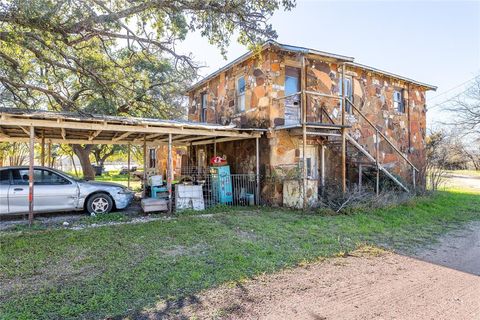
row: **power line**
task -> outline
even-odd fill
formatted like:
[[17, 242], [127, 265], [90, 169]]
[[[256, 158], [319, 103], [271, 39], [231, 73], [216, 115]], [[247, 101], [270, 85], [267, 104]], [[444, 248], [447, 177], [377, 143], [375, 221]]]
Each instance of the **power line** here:
[[456, 89], [462, 86], [475, 79], [480, 77], [480, 75], [476, 75], [476, 76], [470, 79], [465, 81], [458, 85], [455, 85], [457, 86], [451, 88], [446, 91], [439, 94], [429, 99], [431, 101]]
[[436, 104], [431, 107], [427, 107], [427, 109], [428, 111], [433, 109], [439, 107], [445, 103], [450, 101], [458, 97], [470, 89], [468, 88], [465, 89], [457, 94], [444, 100], [443, 101]]

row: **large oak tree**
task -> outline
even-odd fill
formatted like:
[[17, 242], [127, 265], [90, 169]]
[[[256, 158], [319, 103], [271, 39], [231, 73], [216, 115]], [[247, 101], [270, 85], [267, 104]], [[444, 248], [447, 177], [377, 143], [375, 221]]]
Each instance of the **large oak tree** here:
[[[268, 21], [274, 11], [282, 8], [288, 10], [295, 6], [295, 0], [113, 0], [0, 0], [0, 101], [3, 106], [76, 112], [139, 116], [146, 115], [167, 118], [178, 117], [181, 100], [181, 92], [194, 77], [198, 68], [192, 56], [177, 52], [176, 46], [189, 32], [198, 31], [211, 44], [215, 45], [224, 53], [234, 35], [241, 44], [254, 45], [267, 38], [273, 38], [277, 36]], [[89, 147], [76, 145], [73, 150], [82, 158], [88, 158]], [[87, 177], [92, 178], [93, 172], [88, 162], [83, 168]]]

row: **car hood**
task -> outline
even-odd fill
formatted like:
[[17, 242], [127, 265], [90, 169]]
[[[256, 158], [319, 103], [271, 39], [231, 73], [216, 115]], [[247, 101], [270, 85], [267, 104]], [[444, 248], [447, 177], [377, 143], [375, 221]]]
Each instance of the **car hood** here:
[[124, 185], [116, 183], [110, 182], [92, 181], [81, 181], [80, 184], [97, 187], [118, 187], [123, 189], [126, 188]]

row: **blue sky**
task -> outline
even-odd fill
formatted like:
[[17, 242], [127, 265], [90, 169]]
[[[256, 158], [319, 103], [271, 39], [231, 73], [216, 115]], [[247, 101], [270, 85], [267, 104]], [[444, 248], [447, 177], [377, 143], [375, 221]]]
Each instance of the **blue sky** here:
[[[466, 85], [458, 86], [480, 73], [480, 1], [425, 1], [421, 2], [407, 1], [303, 1], [299, 0], [296, 8], [289, 12], [277, 12], [270, 20], [278, 34], [277, 41], [355, 57], [355, 61], [434, 85], [438, 86], [437, 92], [430, 92], [427, 97], [429, 127], [448, 117], [435, 105], [464, 90]], [[179, 49], [194, 53], [196, 60], [208, 66], [201, 71], [202, 75], [207, 75], [245, 52], [246, 48], [232, 41], [226, 61], [223, 59], [218, 50], [197, 34], [191, 34]]]

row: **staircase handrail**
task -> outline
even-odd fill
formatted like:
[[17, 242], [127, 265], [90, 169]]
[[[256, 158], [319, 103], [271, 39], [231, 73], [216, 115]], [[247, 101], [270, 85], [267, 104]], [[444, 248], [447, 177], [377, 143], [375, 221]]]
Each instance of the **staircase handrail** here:
[[368, 118], [347, 98], [344, 99], [357, 111], [357, 113], [373, 128], [374, 128], [377, 133], [382, 136], [387, 143], [408, 163], [415, 171], [419, 172], [419, 171], [411, 161], [393, 144]]

